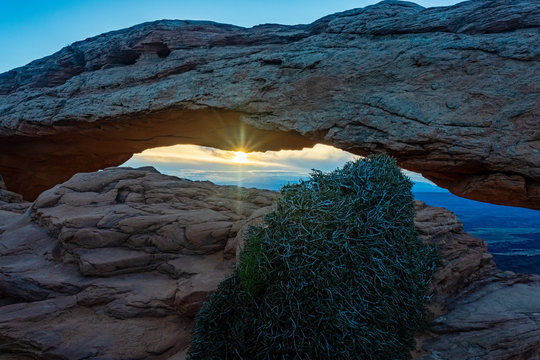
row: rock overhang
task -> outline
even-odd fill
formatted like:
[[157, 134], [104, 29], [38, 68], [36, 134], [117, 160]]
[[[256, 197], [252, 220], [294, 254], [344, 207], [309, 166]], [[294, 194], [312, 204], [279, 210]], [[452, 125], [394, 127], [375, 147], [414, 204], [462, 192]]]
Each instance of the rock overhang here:
[[77, 42], [48, 57], [1, 75], [0, 168], [8, 187], [31, 198], [80, 171], [89, 171], [120, 164], [134, 153], [149, 147], [185, 143], [232, 149], [230, 136], [223, 129], [223, 118], [234, 134], [244, 127], [247, 138], [264, 136], [273, 140], [257, 142], [256, 150], [292, 149], [324, 142], [360, 156], [383, 151], [395, 157], [402, 167], [417, 172], [458, 195], [477, 200], [540, 209], [540, 134], [538, 86], [540, 79], [540, 12], [533, 0], [468, 2], [449, 7], [426, 9], [406, 2], [387, 2], [326, 17], [306, 26], [263, 25], [249, 29], [210, 22], [162, 21], [140, 25]]

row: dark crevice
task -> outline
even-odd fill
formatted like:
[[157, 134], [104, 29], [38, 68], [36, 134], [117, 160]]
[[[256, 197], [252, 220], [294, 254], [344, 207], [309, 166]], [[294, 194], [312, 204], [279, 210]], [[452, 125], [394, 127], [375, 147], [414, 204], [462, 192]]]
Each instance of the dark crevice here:
[[283, 64], [283, 60], [281, 59], [258, 59], [261, 65], [278, 65], [278, 66]]

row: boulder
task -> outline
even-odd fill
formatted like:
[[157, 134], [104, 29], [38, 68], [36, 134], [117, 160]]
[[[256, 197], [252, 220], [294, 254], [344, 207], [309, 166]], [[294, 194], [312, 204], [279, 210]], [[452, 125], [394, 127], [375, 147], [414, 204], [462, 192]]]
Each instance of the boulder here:
[[436, 270], [430, 286], [431, 290], [428, 306], [428, 325], [426, 329], [419, 331], [416, 337], [416, 349], [412, 353], [414, 359], [422, 360], [525, 359], [540, 359], [540, 276], [529, 274], [517, 274], [510, 272], [502, 272], [496, 268], [485, 242], [463, 231], [462, 224], [453, 213], [443, 208], [430, 207], [419, 201], [415, 201], [415, 222], [419, 235], [424, 241], [436, 244], [440, 251], [442, 263]]
[[465, 360], [484, 359], [517, 359], [530, 360], [540, 358], [540, 276], [499, 272], [469, 285], [448, 306], [448, 311], [433, 320], [426, 331], [417, 336], [417, 350], [414, 354], [414, 358], [420, 360], [446, 360], [461, 359]]
[[152, 168], [113, 168], [94, 173], [77, 174], [68, 181], [42, 194], [24, 214], [0, 212], [0, 359], [20, 358], [89, 359], [165, 359], [188, 347], [194, 315], [217, 285], [234, 267], [234, 254], [224, 257], [224, 250], [228, 242], [233, 240], [246, 219], [259, 208], [271, 205], [277, 193], [269, 191], [215, 185], [209, 182], [194, 182], [160, 174]]
[[79, 171], [93, 171], [125, 162], [132, 154], [152, 147], [188, 143], [227, 149], [262, 150], [297, 149], [319, 143], [329, 144], [358, 155], [385, 152], [395, 157], [403, 168], [415, 171], [457, 195], [486, 202], [540, 209], [540, 132], [538, 88], [540, 81], [540, 10], [536, 0], [467, 1], [448, 7], [424, 8], [410, 2], [390, 1], [331, 15], [306, 25], [287, 26], [270, 24], [247, 28], [210, 22], [170, 20], [146, 23], [73, 43], [54, 54], [0, 75], [0, 169], [10, 190], [22, 193], [27, 200], [35, 199], [42, 191], [66, 180]]

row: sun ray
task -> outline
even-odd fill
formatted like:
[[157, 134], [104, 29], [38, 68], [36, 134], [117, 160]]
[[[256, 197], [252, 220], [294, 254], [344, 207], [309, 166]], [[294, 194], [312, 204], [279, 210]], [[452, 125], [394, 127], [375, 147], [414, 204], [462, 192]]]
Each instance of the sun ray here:
[[230, 160], [233, 162], [241, 164], [245, 164], [249, 163], [248, 154], [242, 151], [235, 151], [234, 153], [234, 157]]

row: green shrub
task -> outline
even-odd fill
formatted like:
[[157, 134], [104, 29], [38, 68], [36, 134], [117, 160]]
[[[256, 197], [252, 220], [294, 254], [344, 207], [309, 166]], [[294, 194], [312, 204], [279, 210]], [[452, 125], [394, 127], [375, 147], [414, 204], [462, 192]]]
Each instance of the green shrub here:
[[251, 228], [236, 271], [222, 282], [198, 315], [189, 353], [191, 359], [406, 359], [412, 344], [414, 331], [422, 324], [426, 288], [435, 266], [435, 250], [420, 241], [415, 230], [410, 180], [403, 176], [393, 159], [379, 155], [346, 164], [343, 168], [327, 174], [314, 170], [309, 180], [283, 187], [276, 210], [265, 217], [265, 226]]

